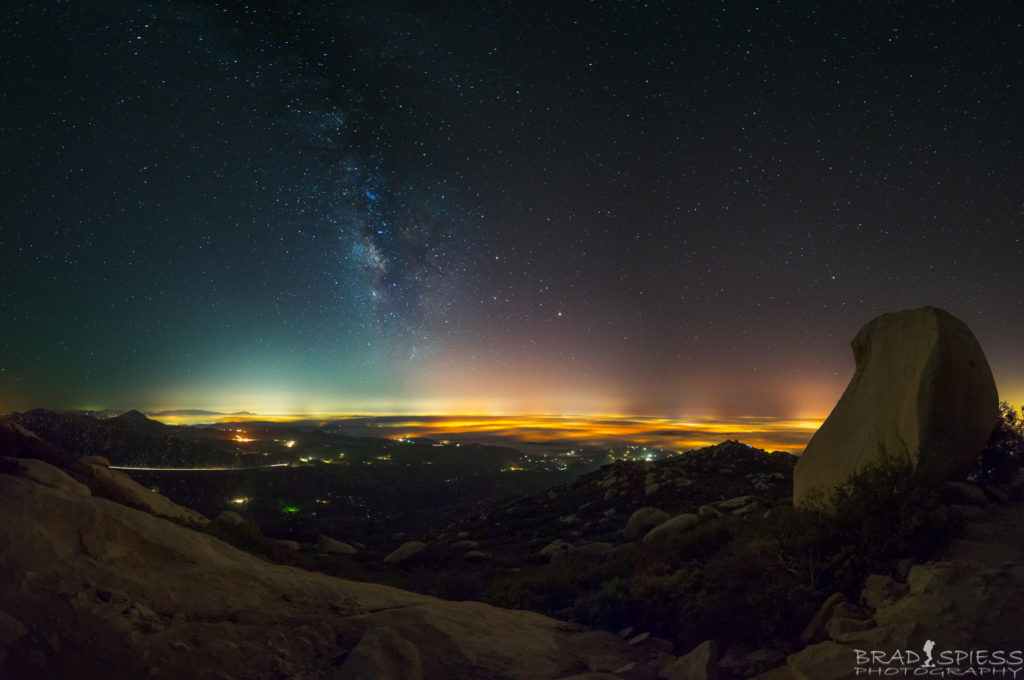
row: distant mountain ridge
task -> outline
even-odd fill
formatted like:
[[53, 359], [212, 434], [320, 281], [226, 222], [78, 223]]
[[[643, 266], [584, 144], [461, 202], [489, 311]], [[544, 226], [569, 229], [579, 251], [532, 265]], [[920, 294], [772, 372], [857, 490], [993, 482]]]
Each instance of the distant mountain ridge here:
[[43, 439], [61, 449], [69, 459], [87, 455], [103, 455], [114, 465], [129, 466], [157, 466], [161, 467], [221, 464], [231, 464], [234, 459], [231, 454], [203, 442], [180, 437], [175, 427], [165, 425], [149, 418], [137, 410], [131, 410], [113, 418], [97, 418], [74, 413], [62, 413], [41, 409], [35, 409], [27, 412], [11, 414], [10, 420], [37, 434]]

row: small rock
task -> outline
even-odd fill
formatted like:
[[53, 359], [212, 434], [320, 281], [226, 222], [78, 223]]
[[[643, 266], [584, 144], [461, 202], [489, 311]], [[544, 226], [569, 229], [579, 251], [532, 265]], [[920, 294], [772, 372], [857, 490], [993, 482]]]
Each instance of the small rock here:
[[269, 539], [272, 543], [280, 546], [288, 550], [295, 551], [299, 551], [301, 546], [297, 541], [286, 539]]
[[643, 538], [643, 543], [654, 543], [671, 539], [686, 533], [699, 523], [698, 515], [691, 513], [683, 513], [668, 520], [650, 530]]
[[949, 502], [970, 505], [983, 506], [987, 503], [988, 499], [984, 491], [980, 488], [972, 484], [951, 481], [944, 484], [942, 490], [944, 498]]
[[567, 554], [580, 555], [586, 557], [598, 557], [607, 553], [612, 550], [614, 546], [610, 543], [604, 542], [593, 542], [574, 547], [569, 550]]
[[707, 640], [696, 647], [685, 655], [680, 657], [674, 662], [660, 671], [659, 677], [668, 680], [718, 680], [719, 674], [719, 650], [717, 644], [712, 640]]
[[122, 590], [113, 588], [109, 589], [99, 588], [96, 592], [97, 597], [104, 602], [118, 602], [127, 603], [130, 599], [127, 593]]
[[716, 503], [717, 508], [721, 510], [734, 510], [748, 505], [756, 499], [752, 496], [745, 496], [737, 497]]
[[356, 548], [349, 544], [323, 535], [319, 535], [318, 546], [318, 551], [323, 553], [334, 554], [353, 554], [357, 552]]
[[357, 646], [352, 650], [339, 670], [338, 677], [351, 678], [363, 678], [379, 680], [423, 680], [422, 662], [419, 652], [414, 644], [404, 639], [392, 629], [387, 627], [370, 629], [365, 633]]
[[805, 644], [822, 641], [826, 638], [828, 621], [831, 619], [837, 606], [845, 601], [844, 595], [837, 592], [830, 596], [813, 616], [804, 629], [800, 636], [800, 641]]
[[876, 625], [873, 619], [858, 619], [839, 616], [833, 616], [829, 622], [827, 628], [828, 634], [830, 638], [835, 639], [840, 636], [852, 633], [861, 632], [872, 628]]
[[650, 632], [646, 632], [637, 635], [628, 640], [627, 646], [634, 646], [644, 642], [650, 637]]
[[861, 601], [868, 607], [876, 610], [889, 605], [906, 595], [908, 591], [908, 586], [904, 584], [899, 584], [888, 575], [871, 574], [867, 578], [861, 593]]
[[709, 505], [704, 505], [699, 507], [697, 514], [702, 519], [711, 519], [721, 517], [724, 515], [720, 511]]
[[856, 658], [852, 649], [838, 644], [832, 641], [826, 641], [808, 647], [800, 652], [790, 655], [787, 659], [787, 664], [796, 677], [818, 680], [845, 680], [851, 677]]
[[613, 671], [613, 677], [619, 678], [623, 680], [655, 680], [657, 677], [657, 671], [653, 668], [646, 664], [641, 662], [632, 662]]
[[553, 557], [553, 556], [567, 552], [572, 546], [564, 540], [556, 539], [540, 550], [539, 554], [543, 556]]
[[405, 543], [385, 557], [384, 561], [388, 563], [397, 564], [404, 562], [423, 552], [426, 548], [426, 544], [421, 541], [410, 541]]
[[755, 500], [754, 502], [732, 511], [732, 515], [742, 516], [750, 514], [757, 511], [761, 509], [761, 504]]
[[220, 524], [231, 526], [240, 526], [245, 524], [246, 520], [238, 513], [232, 510], [225, 510], [218, 515], [215, 521]]

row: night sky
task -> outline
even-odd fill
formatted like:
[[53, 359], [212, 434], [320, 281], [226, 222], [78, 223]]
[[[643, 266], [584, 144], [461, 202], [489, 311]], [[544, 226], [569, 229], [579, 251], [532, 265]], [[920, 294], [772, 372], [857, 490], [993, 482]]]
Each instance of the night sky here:
[[615, 413], [670, 417], [823, 417], [853, 374], [849, 340], [877, 314], [929, 304], [944, 308], [970, 325], [986, 351], [1003, 398], [1024, 403], [1024, 7], [1017, 3], [677, 2], [158, 2], [73, 1], [3, 2], [0, 22], [0, 412], [34, 407], [249, 410], [262, 412]]

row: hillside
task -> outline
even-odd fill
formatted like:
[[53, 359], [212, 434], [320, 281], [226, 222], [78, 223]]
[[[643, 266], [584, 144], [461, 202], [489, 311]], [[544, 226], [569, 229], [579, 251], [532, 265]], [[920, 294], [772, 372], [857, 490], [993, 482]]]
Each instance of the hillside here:
[[[274, 678], [468, 678], [700, 679], [824, 680], [852, 677], [869, 668], [915, 668], [916, 662], [860, 662], [855, 649], [921, 650], [929, 639], [936, 649], [1011, 648], [1024, 607], [1024, 567], [1020, 567], [1024, 480], [942, 483], [929, 497], [910, 487], [879, 504], [864, 501], [892, 483], [885, 470], [857, 478], [838, 515], [824, 516], [791, 507], [793, 457], [730, 442], [657, 461], [620, 461], [543, 492], [497, 503], [476, 503], [417, 535], [381, 536], [365, 544], [348, 535], [299, 544], [265, 539], [256, 525], [231, 512], [211, 521], [108, 468], [101, 457], [77, 459], [13, 422], [0, 420], [0, 542], [18, 548], [0, 552], [0, 651], [2, 678], [126, 678], [149, 677]], [[992, 668], [972, 657], [956, 668]], [[274, 564], [275, 559], [326, 573]]]

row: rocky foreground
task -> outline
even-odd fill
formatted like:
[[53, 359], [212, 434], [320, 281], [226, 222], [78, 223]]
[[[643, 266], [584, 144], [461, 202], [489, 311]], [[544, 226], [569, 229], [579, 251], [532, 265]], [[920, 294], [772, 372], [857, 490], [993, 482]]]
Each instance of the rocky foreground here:
[[407, 678], [557, 678], [585, 671], [611, 671], [630, 663], [623, 642], [614, 634], [594, 632], [528, 612], [504, 610], [482, 604], [448, 602], [379, 585], [350, 582], [284, 566], [271, 565], [179, 523], [94, 495], [93, 489], [43, 461], [6, 459], [0, 477], [0, 541], [6, 548], [0, 555], [0, 640], [4, 677], [25, 678]]
[[[381, 585], [353, 582], [266, 562], [197, 530], [206, 518], [140, 486], [96, 457], [77, 460], [62, 469], [48, 446], [15, 424], [1, 423], [4, 458], [0, 458], [0, 577], [0, 673], [5, 678], [329, 678], [538, 678], [712, 680], [731, 676], [783, 680], [857, 677], [865, 669], [897, 666], [860, 663], [857, 649], [919, 653], [930, 639], [937, 650], [1018, 649], [1019, 622], [1024, 618], [1024, 550], [1019, 545], [1024, 507], [1008, 499], [1017, 491], [955, 486], [961, 509], [980, 521], [953, 545], [945, 561], [905, 566], [902, 574], [870, 576], [858, 601], [832, 596], [806, 626], [798, 651], [736, 646], [724, 651], [710, 640], [691, 650], [674, 650], [670, 642], [634, 632], [625, 636], [590, 630], [530, 612], [506, 610], [475, 602], [450, 602]], [[598, 494], [602, 500], [622, 470], [613, 468], [554, 495]], [[664, 480], [642, 477], [644, 492]], [[733, 616], [757, 616], [757, 612], [737, 612]]]

